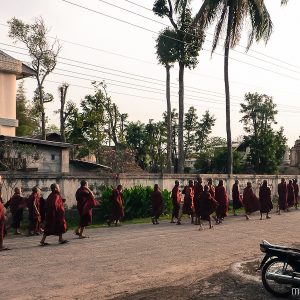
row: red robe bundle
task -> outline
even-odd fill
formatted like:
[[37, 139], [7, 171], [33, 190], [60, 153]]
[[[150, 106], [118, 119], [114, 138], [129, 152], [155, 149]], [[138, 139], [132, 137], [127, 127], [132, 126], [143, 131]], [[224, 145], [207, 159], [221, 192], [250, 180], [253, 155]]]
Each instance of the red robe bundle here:
[[48, 197], [46, 201], [45, 209], [46, 217], [45, 215], [46, 224], [44, 230], [44, 234], [48, 236], [49, 235], [60, 235], [66, 232], [67, 228], [67, 223], [66, 225], [64, 206], [61, 196], [59, 192], [56, 191], [51, 193]]
[[215, 199], [218, 203], [218, 208], [217, 206], [216, 212], [217, 218], [223, 218], [227, 216], [228, 208], [228, 196], [225, 187], [222, 185], [218, 185], [215, 189]]
[[234, 185], [233, 183], [232, 192], [233, 208], [235, 210], [240, 208], [243, 207], [243, 202], [241, 194], [240, 195], [239, 185], [235, 183]]
[[80, 187], [76, 192], [77, 209], [80, 217], [79, 226], [81, 227], [85, 227], [91, 224], [92, 222], [92, 208], [96, 206], [96, 201], [93, 194], [85, 187]]
[[213, 198], [212, 197], [210, 193], [205, 191], [201, 193], [200, 198], [200, 216], [202, 220], [206, 220], [209, 221], [210, 219], [210, 215], [214, 212], [215, 212], [218, 206], [218, 202]]
[[271, 191], [269, 187], [264, 185], [263, 184], [260, 188], [259, 192], [260, 210], [261, 213], [269, 213], [273, 208], [273, 204], [271, 198]]
[[118, 189], [114, 189], [112, 195], [112, 219], [115, 220], [120, 220], [124, 217], [124, 213], [123, 200], [122, 194]]
[[287, 186], [287, 201], [288, 207], [293, 207], [295, 204], [295, 196], [293, 183], [289, 183]]
[[157, 190], [155, 190], [151, 193], [150, 198], [151, 198], [152, 210], [152, 217], [154, 217], [156, 219], [160, 218], [159, 217], [163, 212], [163, 199], [161, 191]]
[[40, 212], [40, 195], [39, 197], [38, 193], [32, 193], [29, 197], [27, 201], [28, 212], [29, 222], [29, 231], [33, 231], [38, 232], [40, 226], [41, 220], [40, 213], [39, 215], [36, 211]]
[[279, 208], [280, 210], [284, 210], [287, 209], [287, 184], [284, 182], [282, 182], [278, 184], [278, 192], [279, 198], [278, 202]]
[[0, 239], [2, 242], [4, 238], [5, 226], [5, 222], [4, 207], [2, 203], [2, 201], [0, 201]]
[[172, 216], [178, 219], [179, 215], [180, 206], [181, 200], [181, 196], [180, 192], [179, 187], [175, 185], [172, 190], [171, 196], [173, 207], [173, 209]]
[[244, 189], [243, 196], [243, 200], [245, 211], [246, 213], [250, 213], [249, 214], [260, 210], [260, 204], [259, 200], [254, 193], [252, 187], [248, 187], [248, 186]]
[[298, 203], [299, 189], [299, 187], [297, 183], [295, 182], [293, 183], [295, 198], [295, 202], [296, 206]]
[[23, 218], [23, 209], [26, 203], [25, 204], [25, 199], [18, 194], [14, 194], [9, 201], [10, 213], [11, 211], [13, 221], [12, 226], [13, 228], [18, 229], [20, 226], [21, 221]]
[[194, 206], [195, 214], [197, 218], [200, 217], [200, 195], [201, 195], [203, 191], [203, 187], [201, 183], [200, 182], [196, 182], [194, 186]]
[[185, 188], [185, 192], [183, 208], [183, 214], [187, 214], [193, 216], [194, 214], [194, 190], [192, 186], [186, 186]]

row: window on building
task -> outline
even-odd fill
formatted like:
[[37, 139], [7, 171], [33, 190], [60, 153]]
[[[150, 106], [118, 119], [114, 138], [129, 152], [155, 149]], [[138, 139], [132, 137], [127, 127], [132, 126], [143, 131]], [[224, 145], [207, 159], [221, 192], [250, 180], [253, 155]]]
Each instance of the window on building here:
[[51, 156], [51, 160], [55, 160], [55, 154], [52, 154]]

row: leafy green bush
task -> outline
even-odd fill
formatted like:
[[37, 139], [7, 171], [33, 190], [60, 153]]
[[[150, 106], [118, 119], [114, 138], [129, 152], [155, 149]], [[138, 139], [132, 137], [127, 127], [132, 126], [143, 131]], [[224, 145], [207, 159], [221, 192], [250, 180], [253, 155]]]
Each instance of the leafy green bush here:
[[[124, 220], [130, 220], [136, 218], [142, 218], [151, 216], [151, 206], [150, 195], [154, 188], [151, 187], [136, 186], [131, 188], [125, 189], [123, 191], [124, 205], [125, 215]], [[111, 214], [111, 202], [112, 188], [107, 186], [95, 186], [96, 190], [99, 195], [100, 205], [98, 209], [94, 209], [94, 219], [96, 219], [100, 222], [104, 222]], [[170, 213], [172, 206], [170, 196], [170, 192], [165, 189], [162, 192], [164, 203], [165, 213]]]

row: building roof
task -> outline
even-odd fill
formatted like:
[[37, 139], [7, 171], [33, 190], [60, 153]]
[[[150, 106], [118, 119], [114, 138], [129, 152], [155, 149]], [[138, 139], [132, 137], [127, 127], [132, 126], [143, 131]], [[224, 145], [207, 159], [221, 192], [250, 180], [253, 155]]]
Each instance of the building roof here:
[[84, 161], [77, 159], [70, 159], [70, 163], [76, 165], [83, 167], [86, 167], [90, 169], [103, 169], [108, 171], [112, 171], [112, 168], [111, 168], [107, 166], [96, 163], [95, 163]]
[[2, 72], [12, 74], [16, 74], [16, 79], [20, 79], [31, 76], [35, 76], [36, 72], [31, 68], [25, 64], [9, 55], [1, 50], [0, 51], [0, 72]]
[[64, 148], [72, 148], [73, 146], [72, 144], [68, 143], [57, 142], [44, 140], [31, 138], [25, 137], [15, 137], [0, 135], [0, 142], [2, 141], [9, 140], [15, 142], [31, 144], [38, 145], [44, 145], [53, 147]]

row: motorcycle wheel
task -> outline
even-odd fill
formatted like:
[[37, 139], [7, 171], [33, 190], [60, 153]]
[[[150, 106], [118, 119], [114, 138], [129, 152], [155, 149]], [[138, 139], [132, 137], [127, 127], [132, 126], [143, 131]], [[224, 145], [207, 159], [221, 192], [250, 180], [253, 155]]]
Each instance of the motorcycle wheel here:
[[289, 264], [288, 263], [287, 268], [285, 272], [282, 272], [285, 262], [278, 258], [275, 258], [270, 260], [263, 266], [262, 271], [262, 281], [264, 286], [266, 290], [272, 294], [277, 297], [284, 298], [286, 298], [290, 296], [292, 292], [293, 285], [289, 284], [284, 284], [278, 283], [273, 280], [267, 279], [266, 276], [267, 272], [270, 272], [285, 275], [290, 275], [295, 271], [294, 267]]

